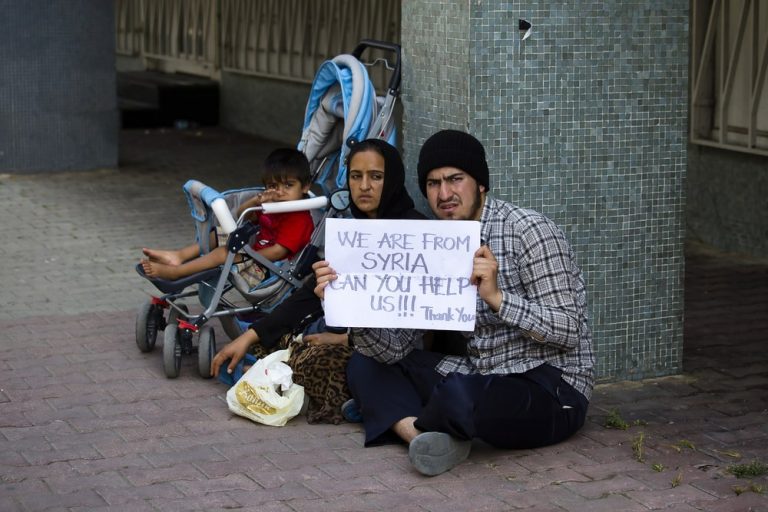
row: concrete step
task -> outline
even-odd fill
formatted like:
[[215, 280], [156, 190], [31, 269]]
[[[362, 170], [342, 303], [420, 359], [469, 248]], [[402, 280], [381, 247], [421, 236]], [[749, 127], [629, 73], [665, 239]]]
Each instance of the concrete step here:
[[219, 87], [217, 82], [203, 77], [181, 74], [170, 74], [153, 71], [118, 72], [117, 81], [117, 89], [123, 128], [170, 126], [177, 124], [213, 126], [218, 124], [219, 112]]

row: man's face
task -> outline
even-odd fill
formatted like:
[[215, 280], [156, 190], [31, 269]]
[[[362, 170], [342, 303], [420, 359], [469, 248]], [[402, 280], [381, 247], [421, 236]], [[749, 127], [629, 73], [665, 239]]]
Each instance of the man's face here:
[[426, 188], [428, 204], [438, 218], [444, 220], [480, 220], [486, 191], [484, 186], [478, 184], [474, 178], [460, 169], [453, 167], [440, 167], [429, 172], [426, 179]]

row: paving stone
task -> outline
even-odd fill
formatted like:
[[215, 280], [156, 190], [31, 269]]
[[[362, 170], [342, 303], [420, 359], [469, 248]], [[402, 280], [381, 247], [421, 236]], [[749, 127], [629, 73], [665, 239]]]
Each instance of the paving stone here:
[[116, 487], [121, 488], [130, 487], [132, 483], [127, 480], [117, 471], [108, 471], [93, 475], [81, 475], [73, 474], [73, 470], [66, 473], [55, 476], [50, 476], [44, 479], [50, 490], [56, 494], [69, 494], [84, 489], [98, 489]]
[[92, 432], [98, 430], [102, 430], [106, 429], [113, 430], [119, 434], [125, 439], [124, 431], [129, 430], [139, 430], [147, 427], [140, 419], [135, 416], [126, 414], [108, 418], [69, 418], [68, 423], [79, 432]]
[[14, 442], [28, 438], [33, 438], [38, 439], [45, 436], [66, 433], [72, 433], [73, 429], [69, 424], [61, 420], [55, 420], [50, 423], [32, 426], [16, 427], [0, 427], [0, 434], [9, 441]]
[[91, 446], [84, 444], [74, 448], [59, 450], [35, 450], [33, 449], [20, 451], [22, 455], [31, 465], [38, 465], [49, 464], [55, 462], [79, 460], [89, 460], [101, 458], [99, 452]]
[[665, 490], [664, 489], [644, 490], [634, 490], [626, 492], [625, 495], [633, 500], [638, 502], [650, 509], [656, 509], [665, 508], [678, 503], [694, 502], [701, 503], [710, 500], [715, 500], [718, 498], [687, 484], [682, 484]]
[[583, 497], [592, 499], [611, 494], [623, 494], [628, 495], [627, 491], [642, 490], [648, 490], [647, 485], [640, 481], [626, 475], [617, 474], [608, 478], [585, 482], [566, 482], [561, 485], [566, 488]]
[[[248, 475], [264, 487], [271, 487], [281, 485], [286, 482], [294, 479], [289, 477], [296, 472], [280, 472], [273, 464], [263, 457], [254, 455], [249, 455], [243, 457], [221, 461], [201, 461], [194, 464], [207, 478], [218, 478], [233, 474], [244, 474]], [[270, 485], [270, 481], [280, 480], [276, 485]], [[282, 475], [288, 475], [288, 478], [283, 477]]]
[[7, 466], [15, 468], [21, 466], [27, 465], [27, 460], [19, 453], [6, 446], [4, 442], [1, 448], [3, 448], [0, 452], [0, 468]]
[[[158, 509], [152, 506], [150, 502], [141, 499], [137, 499], [121, 504], [120, 509], [121, 511], [130, 512], [156, 512]], [[72, 507], [68, 509], [68, 512], [109, 512], [114, 510], [114, 507], [108, 506], [101, 507]]]
[[188, 497], [182, 499], [154, 498], [147, 501], [155, 508], [152, 510], [173, 511], [194, 511], [217, 510], [230, 510], [232, 509], [241, 510], [242, 508], [238, 503], [230, 497], [228, 492], [219, 492], [201, 496]]
[[139, 455], [154, 456], [158, 453], [164, 453], [168, 451], [168, 445], [160, 438], [154, 438], [135, 441], [126, 441], [121, 439], [117, 439], [107, 442], [99, 442], [92, 446], [99, 452], [101, 458], [107, 458], [120, 457], [134, 454]]
[[47, 494], [49, 491], [43, 480], [38, 478], [29, 478], [18, 481], [6, 481], [5, 475], [3, 479], [0, 483], [0, 488], [2, 496], [9, 496], [22, 497], [27, 495], [40, 494], [40, 493]]
[[258, 483], [245, 475], [239, 474], [233, 474], [220, 478], [197, 479], [193, 480], [189, 479], [175, 479], [175, 487], [188, 496], [199, 496], [214, 493], [236, 491], [242, 491], [261, 490], [262, 488]]
[[106, 458], [67, 461], [76, 472], [83, 474], [97, 474], [108, 471], [130, 469], [142, 469], [147, 470], [152, 469], [151, 464], [144, 458], [136, 454], [131, 454], [127, 455], [117, 456]]
[[272, 453], [264, 456], [279, 468], [284, 470], [291, 469], [300, 469], [304, 467], [319, 465], [327, 463], [333, 464], [341, 461], [340, 457], [333, 450], [325, 449], [319, 449], [311, 452], [295, 453]]
[[292, 503], [296, 500], [303, 499], [315, 499], [320, 497], [302, 482], [293, 481], [276, 488], [262, 490], [246, 491], [228, 491], [227, 495], [238, 503], [243, 506], [247, 505], [252, 506], [262, 503], [266, 503], [274, 501], [282, 501]]
[[21, 504], [14, 498], [7, 496], [0, 496], [0, 510], [8, 511], [12, 511], [21, 510]]
[[709, 512], [733, 512], [737, 511], [754, 512], [768, 512], [768, 495], [751, 492], [746, 492], [739, 495], [714, 501], [710, 500], [692, 501], [689, 505], [696, 507], [700, 510], [706, 510]]
[[49, 510], [55, 509], [64, 510], [75, 507], [83, 507], [85, 508], [98, 507], [108, 504], [102, 496], [93, 489], [84, 489], [66, 494], [62, 494], [47, 492], [26, 493], [18, 498], [24, 508], [22, 510], [36, 511]]
[[118, 488], [100, 488], [98, 492], [108, 504], [113, 507], [121, 507], [137, 500], [150, 500], [159, 498], [164, 499], [177, 499], [185, 496], [175, 486], [171, 481], [141, 486], [130, 486]]

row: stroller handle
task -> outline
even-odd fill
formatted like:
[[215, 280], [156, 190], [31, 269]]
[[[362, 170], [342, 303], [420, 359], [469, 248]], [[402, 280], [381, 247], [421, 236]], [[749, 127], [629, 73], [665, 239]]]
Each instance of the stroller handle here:
[[222, 197], [218, 197], [211, 202], [211, 208], [217, 219], [220, 226], [224, 232], [224, 233], [229, 234], [235, 230], [237, 226], [230, 210], [224, 198]]
[[265, 203], [261, 205], [264, 213], [281, 213], [299, 211], [314, 209], [325, 208], [329, 202], [326, 196], [319, 196], [312, 198], [288, 201], [269, 203]]
[[[328, 201], [325, 196], [312, 197], [314, 198], [270, 203], [264, 203], [261, 205], [248, 208], [243, 211], [235, 224], [240, 225], [248, 213], [255, 211], [260, 211], [264, 213], [282, 213], [308, 210], [310, 209], [323, 208], [327, 205]], [[222, 222], [222, 217], [214, 210], [220, 225], [223, 227], [228, 235], [232, 231], [227, 231]], [[234, 220], [228, 210], [220, 213], [225, 218], [228, 216], [234, 223]]]
[[388, 89], [394, 93], [399, 90], [401, 75], [401, 46], [398, 44], [372, 39], [362, 39], [351, 54], [360, 61], [363, 53], [367, 48], [372, 48], [389, 51], [395, 54], [394, 70], [390, 78]]

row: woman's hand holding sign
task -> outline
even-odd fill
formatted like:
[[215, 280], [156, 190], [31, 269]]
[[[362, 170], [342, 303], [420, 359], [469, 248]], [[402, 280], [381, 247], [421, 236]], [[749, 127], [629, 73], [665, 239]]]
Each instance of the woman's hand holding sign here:
[[317, 285], [314, 289], [315, 295], [319, 297], [322, 301], [324, 298], [324, 291], [330, 282], [334, 280], [338, 277], [335, 271], [330, 267], [330, 263], [324, 259], [313, 264], [312, 267], [314, 271]]
[[498, 273], [498, 262], [488, 246], [483, 245], [475, 252], [473, 260], [473, 269], [471, 277], [471, 283], [477, 286], [477, 290], [478, 294], [489, 306], [494, 312], [498, 311], [501, 305], [503, 297], [501, 291], [498, 287], [497, 275]]

